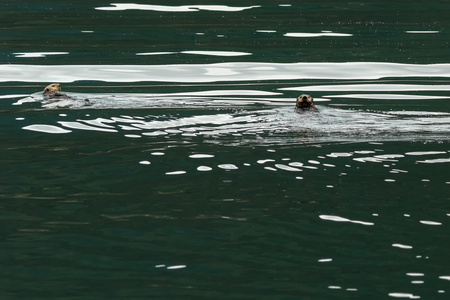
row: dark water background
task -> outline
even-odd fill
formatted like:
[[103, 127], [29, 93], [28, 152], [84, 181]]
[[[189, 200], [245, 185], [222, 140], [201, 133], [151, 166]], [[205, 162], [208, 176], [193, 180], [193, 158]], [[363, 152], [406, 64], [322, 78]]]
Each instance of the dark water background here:
[[[232, 1], [112, 3], [100, 1], [1, 1], [0, 6], [0, 123], [1, 127], [0, 220], [0, 299], [448, 299], [450, 292], [449, 220], [450, 216], [450, 74], [448, 1], [263, 1]], [[301, 93], [312, 94], [321, 113], [299, 115], [293, 111], [294, 99]], [[51, 82], [61, 82], [64, 92], [76, 99], [54, 102], [44, 99], [41, 92]]]

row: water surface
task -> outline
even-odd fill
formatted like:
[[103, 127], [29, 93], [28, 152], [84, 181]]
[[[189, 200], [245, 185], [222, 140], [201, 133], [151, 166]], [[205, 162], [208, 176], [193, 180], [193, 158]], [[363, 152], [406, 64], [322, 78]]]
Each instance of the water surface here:
[[[448, 58], [448, 5], [447, 1], [397, 3], [373, 1], [338, 3], [334, 1], [308, 2], [192, 2], [112, 3], [97, 1], [60, 2], [40, 1], [29, 3], [5, 1], [0, 5], [5, 13], [0, 50], [1, 174], [0, 205], [2, 271], [1, 275], [1, 299], [347, 299], [445, 299], [450, 291], [450, 279], [448, 251], [450, 175], [450, 62]], [[296, 96], [306, 92], [313, 96], [320, 113], [298, 114], [293, 109]], [[62, 83], [63, 91], [75, 100], [50, 101], [42, 96], [43, 87], [53, 82]]]

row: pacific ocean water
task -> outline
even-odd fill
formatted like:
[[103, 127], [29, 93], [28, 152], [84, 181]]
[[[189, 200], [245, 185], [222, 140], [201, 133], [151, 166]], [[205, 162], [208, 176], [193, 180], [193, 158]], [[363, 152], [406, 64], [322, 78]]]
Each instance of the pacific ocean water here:
[[[166, 1], [115, 3], [100, 1], [3, 1], [0, 52], [0, 260], [0, 299], [448, 299], [450, 292], [450, 110], [449, 1], [388, 1]], [[295, 113], [295, 98], [304, 93], [312, 95], [319, 113]], [[42, 96], [43, 87], [56, 81], [72, 99], [57, 101]]]

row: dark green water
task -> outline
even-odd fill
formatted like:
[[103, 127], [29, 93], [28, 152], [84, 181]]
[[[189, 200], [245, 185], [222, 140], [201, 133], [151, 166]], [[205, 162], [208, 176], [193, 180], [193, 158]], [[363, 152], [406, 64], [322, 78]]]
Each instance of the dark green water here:
[[[1, 162], [0, 185], [0, 299], [448, 299], [450, 292], [450, 74], [448, 1], [375, 1], [353, 2], [327, 1], [264, 1], [115, 3], [96, 1], [5, 1], [1, 2], [0, 85]], [[293, 109], [297, 95], [309, 92], [315, 99], [319, 114], [296, 114]], [[41, 90], [51, 82], [61, 82], [64, 92], [76, 99], [52, 102], [43, 98]]]

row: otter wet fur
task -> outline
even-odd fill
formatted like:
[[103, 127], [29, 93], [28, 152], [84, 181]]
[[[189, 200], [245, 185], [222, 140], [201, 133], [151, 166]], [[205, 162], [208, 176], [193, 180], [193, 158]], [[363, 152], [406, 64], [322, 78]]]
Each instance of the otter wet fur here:
[[[45, 98], [58, 101], [59, 100], [77, 100], [65, 94], [61, 93], [60, 94], [61, 89], [61, 85], [58, 83], [53, 83], [49, 85], [44, 89], [43, 94]], [[90, 105], [90, 103], [89, 99], [84, 99], [85, 105]]]
[[309, 95], [307, 94], [303, 94], [299, 96], [296, 101], [296, 112], [312, 111], [317, 112], [318, 112], [318, 109], [315, 107], [313, 98]]
[[61, 89], [61, 85], [57, 83], [52, 83], [45, 88], [43, 92], [43, 95], [49, 98], [57, 100], [62, 99], [74, 99], [64, 94], [60, 93]]

